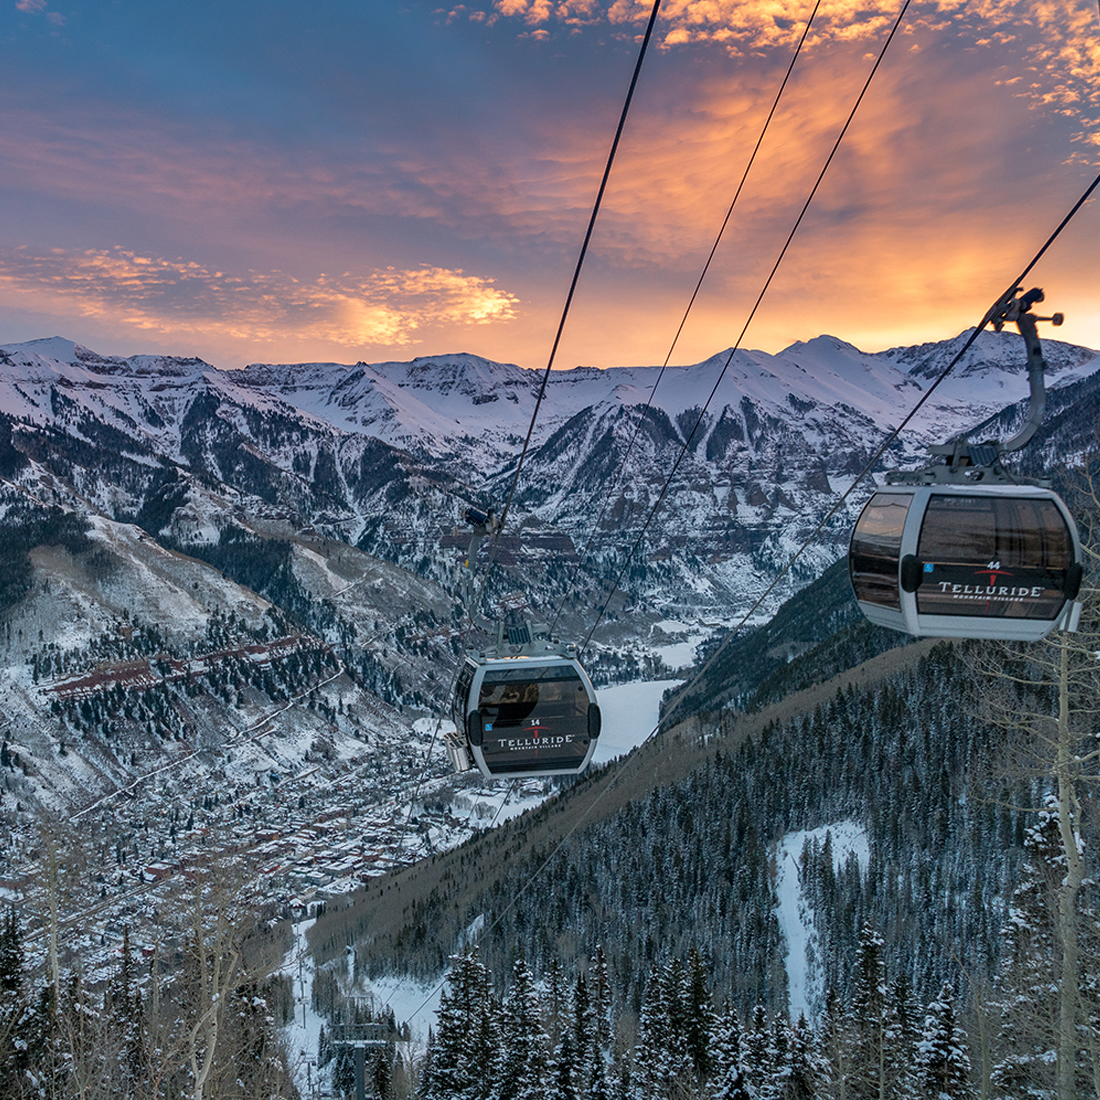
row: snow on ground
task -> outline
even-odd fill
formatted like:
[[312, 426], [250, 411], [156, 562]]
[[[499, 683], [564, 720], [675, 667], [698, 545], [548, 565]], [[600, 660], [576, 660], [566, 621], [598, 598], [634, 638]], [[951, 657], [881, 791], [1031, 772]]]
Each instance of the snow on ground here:
[[670, 644], [653, 646], [652, 652], [660, 658], [671, 669], [678, 670], [691, 666], [695, 661], [697, 646], [710, 636], [711, 631], [701, 632], [698, 624], [689, 624], [675, 620], [663, 620], [654, 624], [651, 630], [651, 639], [654, 635], [681, 638], [681, 640]]
[[300, 1092], [304, 1097], [315, 1094], [310, 1086], [316, 1079], [316, 1063], [320, 1030], [324, 1021], [312, 1008], [312, 987], [315, 970], [313, 956], [309, 953], [306, 937], [307, 930], [316, 922], [313, 918], [293, 924], [294, 940], [281, 972], [292, 979], [294, 991], [294, 1017], [284, 1029], [289, 1060]]
[[660, 701], [665, 691], [679, 685], [679, 680], [641, 681], [598, 689], [597, 694], [602, 716], [602, 730], [593, 759], [593, 764], [602, 764], [628, 752], [648, 738], [657, 725]]
[[408, 979], [387, 978], [365, 983], [368, 990], [375, 999], [376, 1005], [391, 1008], [398, 1023], [408, 1022], [414, 1048], [421, 1048], [426, 1045], [429, 1028], [436, 1028], [441, 995], [445, 979], [441, 978], [430, 986], [412, 982]]
[[653, 652], [670, 668], [677, 671], [688, 667], [695, 663], [697, 646], [710, 635], [701, 633], [691, 635], [683, 641], [663, 646], [654, 647]]
[[809, 1021], [814, 1020], [822, 999], [821, 974], [817, 951], [818, 939], [813, 912], [802, 898], [799, 859], [808, 839], [823, 842], [827, 833], [831, 834], [835, 866], [838, 872], [854, 852], [862, 872], [866, 873], [869, 861], [869, 841], [863, 826], [853, 821], [844, 821], [813, 829], [786, 834], [778, 845], [777, 858], [776, 889], [780, 929], [787, 946], [785, 961], [788, 983], [790, 1016], [794, 1021], [803, 1013]]

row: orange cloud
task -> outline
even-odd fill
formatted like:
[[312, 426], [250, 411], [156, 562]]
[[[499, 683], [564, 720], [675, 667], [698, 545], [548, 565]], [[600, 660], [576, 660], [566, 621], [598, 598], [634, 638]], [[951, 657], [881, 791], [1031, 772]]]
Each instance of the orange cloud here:
[[[1081, 118], [1083, 132], [1092, 132], [1100, 123], [1084, 109], [1100, 107], [1100, 38], [1097, 34], [1097, 6], [1092, 0], [935, 0], [912, 5], [905, 25], [949, 32], [977, 46], [998, 45], [1019, 34], [1033, 32], [1028, 58], [1037, 78], [1021, 91], [1040, 104], [1053, 105]], [[809, 0], [665, 0], [659, 19], [656, 42], [666, 50], [714, 43], [739, 56], [773, 48], [790, 49], [801, 35], [813, 6]], [[493, 0], [492, 11], [499, 17], [521, 20], [527, 27], [611, 25], [632, 36], [651, 13], [651, 0]], [[810, 51], [830, 43], [878, 42], [898, 13], [901, 0], [833, 0], [819, 9], [806, 45]]]
[[387, 269], [360, 276], [350, 272], [303, 281], [283, 272], [231, 274], [206, 268], [196, 262], [145, 257], [118, 247], [111, 250], [66, 251], [58, 248], [37, 255], [24, 248], [0, 250], [0, 300], [49, 314], [111, 320], [140, 330], [183, 335], [197, 332], [251, 342], [273, 342], [292, 338], [346, 347], [407, 345], [416, 342], [418, 331], [429, 326], [484, 325], [513, 318], [519, 299], [492, 286], [492, 280], [431, 266], [410, 270]]

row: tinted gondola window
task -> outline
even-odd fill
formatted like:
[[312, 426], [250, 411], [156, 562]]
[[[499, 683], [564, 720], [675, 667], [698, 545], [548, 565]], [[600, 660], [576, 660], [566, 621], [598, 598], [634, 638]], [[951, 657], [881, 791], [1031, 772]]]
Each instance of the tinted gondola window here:
[[923, 520], [917, 554], [922, 564], [922, 582], [916, 593], [919, 614], [1053, 620], [1060, 614], [1065, 602], [1064, 590], [1068, 570], [1073, 563], [1073, 545], [1068, 525], [1056, 505], [1048, 498], [1024, 498], [1006, 495], [971, 496], [932, 494]]
[[473, 664], [466, 661], [458, 677], [452, 705], [452, 716], [458, 730], [464, 729], [468, 703], [468, 697], [476, 669]]
[[892, 608], [899, 608], [898, 562], [903, 530], [911, 496], [902, 494], [876, 493], [870, 500], [861, 514], [851, 540], [849, 563], [851, 579], [857, 600]]
[[478, 706], [483, 718], [485, 734], [482, 749], [486, 764], [494, 774], [578, 766], [588, 752], [588, 693], [577, 671], [569, 665], [535, 668], [525, 667], [487, 670], [480, 691]]

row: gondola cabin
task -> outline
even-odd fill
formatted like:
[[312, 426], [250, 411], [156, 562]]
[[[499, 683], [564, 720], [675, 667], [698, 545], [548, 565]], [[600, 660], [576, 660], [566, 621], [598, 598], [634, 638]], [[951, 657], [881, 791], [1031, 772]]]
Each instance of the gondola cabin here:
[[861, 610], [871, 622], [916, 636], [1019, 640], [1038, 640], [1056, 628], [1075, 629], [1081, 612], [1077, 597], [1082, 578], [1081, 549], [1075, 523], [1061, 499], [1052, 490], [1024, 485], [899, 485], [876, 492], [865, 506], [852, 534], [849, 555], [850, 578]]
[[467, 657], [457, 679], [452, 714], [458, 731], [465, 731], [465, 742], [452, 745], [452, 760], [460, 771], [473, 764], [487, 777], [517, 778], [580, 774], [589, 766], [602, 723], [594, 689], [578, 660], [565, 656]]

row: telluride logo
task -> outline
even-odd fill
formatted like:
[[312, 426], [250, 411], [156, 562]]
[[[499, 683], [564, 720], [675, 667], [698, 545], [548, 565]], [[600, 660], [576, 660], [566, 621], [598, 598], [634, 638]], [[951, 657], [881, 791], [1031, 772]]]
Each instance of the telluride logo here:
[[523, 749], [559, 747], [573, 742], [575, 735], [560, 735], [531, 738], [524, 738], [510, 739], [505, 743], [510, 751], [518, 751]]
[[983, 569], [974, 570], [978, 576], [988, 575], [989, 579], [989, 584], [993, 586], [997, 585], [1000, 578], [1007, 578], [1013, 575], [1011, 571], [1002, 569], [1000, 561], [992, 561]]
[[950, 594], [954, 596], [968, 596], [984, 599], [1001, 599], [1012, 600], [1024, 598], [1040, 598], [1044, 593], [1044, 587], [1040, 585], [1036, 586], [1019, 587], [1011, 586], [955, 584], [941, 581], [939, 587], [942, 594]]

